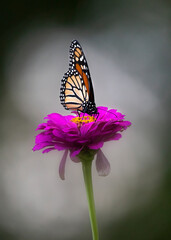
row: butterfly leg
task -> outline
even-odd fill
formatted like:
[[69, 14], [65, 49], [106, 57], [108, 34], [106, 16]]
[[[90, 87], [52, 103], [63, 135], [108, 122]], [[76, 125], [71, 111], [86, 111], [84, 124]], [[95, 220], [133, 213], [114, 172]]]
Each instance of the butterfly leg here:
[[84, 119], [85, 113], [84, 111], [83, 114], [82, 119]]
[[78, 109], [77, 112], [80, 119], [80, 113]]
[[96, 115], [97, 115], [95, 122], [96, 120], [97, 122], [97, 120], [99, 116], [99, 112], [98, 111]]

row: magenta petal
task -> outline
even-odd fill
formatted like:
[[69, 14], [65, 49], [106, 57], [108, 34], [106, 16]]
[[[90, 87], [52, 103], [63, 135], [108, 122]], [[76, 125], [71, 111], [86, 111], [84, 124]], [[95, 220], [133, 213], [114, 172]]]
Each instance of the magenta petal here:
[[68, 153], [68, 149], [66, 150], [65, 150], [64, 154], [61, 160], [59, 168], [59, 174], [61, 179], [64, 180], [65, 178], [65, 166]]
[[41, 150], [41, 149], [46, 147], [53, 146], [53, 143], [43, 142], [40, 143], [35, 145], [32, 150], [34, 151]]
[[55, 149], [54, 147], [52, 148], [48, 148], [42, 151], [42, 153], [47, 153]]
[[71, 160], [76, 163], [80, 162], [80, 159], [76, 156], [74, 157], [70, 155]]
[[104, 143], [103, 142], [99, 142], [99, 143], [90, 144], [89, 147], [91, 149], [95, 149], [96, 150], [102, 148]]
[[113, 140], [118, 140], [123, 136], [119, 133], [116, 133], [112, 139]]
[[[39, 124], [37, 130], [41, 130], [41, 133], [38, 134], [35, 139], [35, 146], [33, 147], [33, 151], [42, 150], [44, 154], [52, 150], [57, 150], [59, 151], [69, 149], [70, 153], [71, 160], [75, 162], [79, 162], [78, 155], [82, 149], [93, 149], [98, 151], [97, 158], [97, 169], [100, 175], [107, 175], [110, 168], [108, 161], [100, 150], [105, 142], [113, 140], [119, 140], [121, 136], [121, 132], [127, 129], [127, 127], [132, 124], [128, 121], [124, 121], [124, 116], [115, 109], [109, 109], [102, 106], [98, 108], [98, 118], [93, 122], [86, 123], [83, 121], [81, 125], [78, 126], [75, 122], [71, 121], [74, 118], [79, 115], [76, 113], [76, 116], [69, 115], [67, 116], [63, 116], [57, 113], [50, 114], [45, 118], [47, 122]], [[62, 179], [64, 179], [65, 157], [65, 153], [63, 159], [60, 164], [60, 175]], [[80, 115], [82, 117], [89, 116], [88, 114], [82, 113]]]
[[101, 150], [100, 148], [97, 153], [96, 164], [96, 168], [98, 172], [99, 175], [102, 176], [107, 176], [110, 172], [110, 164], [105, 156]]
[[46, 127], [46, 123], [41, 123], [41, 125], [40, 123], [36, 129], [36, 131], [39, 130], [41, 130], [45, 128]]
[[82, 148], [74, 150], [71, 151], [70, 155], [71, 159], [80, 153], [83, 147]]
[[99, 106], [98, 108], [98, 112], [101, 113], [101, 112], [106, 114], [106, 113], [108, 110], [108, 108], [103, 106]]
[[61, 144], [61, 146], [58, 142], [58, 144], [55, 144], [55, 149], [57, 149], [59, 151], [66, 149], [66, 146], [65, 146]]

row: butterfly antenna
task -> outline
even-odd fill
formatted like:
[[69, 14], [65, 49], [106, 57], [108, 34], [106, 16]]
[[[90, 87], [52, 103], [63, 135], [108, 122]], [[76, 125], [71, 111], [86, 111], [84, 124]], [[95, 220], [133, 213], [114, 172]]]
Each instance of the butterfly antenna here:
[[[101, 108], [97, 108], [103, 111], [107, 112], [113, 115], [115, 115], [116, 118], [117, 116], [117, 115], [111, 112], [105, 110]], [[99, 117], [99, 112], [98, 115]]]

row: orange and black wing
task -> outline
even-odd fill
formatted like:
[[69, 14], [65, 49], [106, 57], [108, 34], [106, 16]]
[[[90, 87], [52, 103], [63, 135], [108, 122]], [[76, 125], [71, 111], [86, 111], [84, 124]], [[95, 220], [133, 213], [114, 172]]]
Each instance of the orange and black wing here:
[[60, 99], [62, 104], [65, 108], [67, 110], [77, 110], [82, 112], [84, 110], [84, 106], [85, 104], [88, 100], [88, 93], [84, 83], [83, 79], [79, 73], [76, 70], [70, 69], [64, 76], [62, 80], [62, 83], [60, 91]]
[[93, 103], [95, 102], [94, 98], [94, 94], [93, 87], [89, 70], [87, 62], [83, 51], [81, 46], [76, 39], [71, 42], [70, 51], [70, 67], [72, 70], [76, 70], [81, 76], [83, 80], [85, 86], [87, 90], [88, 96], [88, 100]]

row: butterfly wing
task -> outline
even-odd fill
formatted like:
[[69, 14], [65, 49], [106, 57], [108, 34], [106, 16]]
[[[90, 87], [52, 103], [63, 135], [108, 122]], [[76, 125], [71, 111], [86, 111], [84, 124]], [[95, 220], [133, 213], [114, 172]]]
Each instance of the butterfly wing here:
[[75, 70], [70, 69], [64, 76], [62, 80], [62, 82], [60, 94], [60, 99], [62, 104], [65, 108], [67, 110], [76, 110], [83, 111], [84, 109], [84, 103], [88, 101], [88, 93], [84, 83], [83, 79], [79, 73]]
[[95, 114], [97, 114], [97, 110], [96, 105], [94, 102], [94, 95], [92, 83], [88, 66], [85, 56], [81, 47], [78, 41], [74, 40], [71, 44], [70, 49], [70, 67], [68, 72], [64, 74], [62, 81], [60, 96], [61, 104], [68, 110], [75, 110], [90, 114], [90, 115]]
[[89, 99], [88, 100], [93, 103], [94, 103], [94, 94], [93, 87], [89, 70], [87, 62], [83, 51], [81, 46], [77, 40], [73, 40], [71, 43], [70, 50], [70, 65], [71, 69], [75, 69], [80, 74], [82, 78], [84, 83], [87, 90]]

